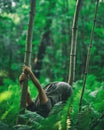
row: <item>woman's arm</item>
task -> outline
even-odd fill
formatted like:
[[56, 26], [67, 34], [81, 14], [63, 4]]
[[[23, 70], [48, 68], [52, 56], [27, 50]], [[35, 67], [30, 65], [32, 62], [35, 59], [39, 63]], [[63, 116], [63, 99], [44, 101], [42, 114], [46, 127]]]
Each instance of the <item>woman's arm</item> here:
[[31, 69], [29, 67], [25, 66], [23, 70], [25, 72], [23, 73], [28, 73], [32, 81], [36, 87], [39, 93], [40, 104], [44, 104], [49, 101], [48, 100], [48, 99], [46, 94], [41, 85], [36, 77], [33, 73]]

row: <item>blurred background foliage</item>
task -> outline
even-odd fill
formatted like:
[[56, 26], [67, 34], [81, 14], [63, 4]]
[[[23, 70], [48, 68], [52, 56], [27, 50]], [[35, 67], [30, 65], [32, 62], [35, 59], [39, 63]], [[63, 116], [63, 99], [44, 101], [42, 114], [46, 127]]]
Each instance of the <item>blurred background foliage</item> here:
[[[68, 79], [70, 55], [71, 33], [73, 17], [74, 15], [76, 0], [66, 0], [64, 1], [60, 0], [54, 1], [56, 0], [36, 0], [36, 11], [34, 23], [33, 37], [32, 46], [33, 44], [32, 55], [32, 66], [34, 73], [36, 73], [38, 78], [43, 86], [49, 82], [54, 81], [67, 81]], [[86, 0], [82, 2], [82, 6], [79, 18], [78, 27], [78, 41], [77, 46], [76, 69], [76, 81], [73, 88], [74, 93], [73, 96], [73, 110], [71, 115], [72, 121], [72, 130], [76, 129], [76, 125], [78, 130], [88, 129], [91, 124], [92, 118], [95, 119], [102, 115], [100, 114], [104, 112], [104, 92], [103, 94], [104, 86], [104, 1], [100, 0], [99, 5], [95, 30], [93, 42], [93, 47], [91, 52], [91, 56], [89, 70], [89, 74], [87, 80], [86, 88], [84, 98], [83, 111], [78, 117], [78, 109], [81, 91], [82, 87], [83, 77], [88, 46], [90, 41], [90, 33], [92, 28], [95, 6], [95, 0]], [[11, 126], [15, 124], [18, 113], [20, 97], [20, 90], [18, 82], [18, 78], [21, 72], [23, 64], [24, 58], [26, 39], [27, 28], [29, 15], [29, 0], [0, 0], [0, 119]], [[29, 83], [31, 87], [30, 88], [33, 97], [35, 97], [37, 93], [31, 81]], [[103, 130], [103, 127], [101, 123], [99, 123], [95, 130]], [[84, 124], [79, 123], [83, 120], [86, 122], [85, 116], [88, 117], [88, 122]], [[89, 114], [85, 115], [86, 111], [93, 113], [90, 118]], [[49, 121], [45, 121], [45, 123], [49, 123]], [[102, 122], [104, 123], [104, 118]], [[46, 128], [44, 125], [44, 129]]]

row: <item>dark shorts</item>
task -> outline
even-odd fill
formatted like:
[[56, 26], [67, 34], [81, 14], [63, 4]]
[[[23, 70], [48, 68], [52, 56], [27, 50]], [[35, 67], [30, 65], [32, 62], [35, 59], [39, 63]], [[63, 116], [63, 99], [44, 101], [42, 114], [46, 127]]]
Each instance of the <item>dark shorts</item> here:
[[36, 102], [34, 102], [27, 107], [27, 109], [31, 111], [36, 112], [44, 117], [47, 117], [49, 113], [55, 104], [61, 101], [64, 102], [70, 97], [72, 93], [72, 89], [70, 85], [68, 83], [62, 82], [54, 82], [52, 83], [51, 83], [45, 86], [44, 89], [48, 98], [48, 102], [44, 104], [41, 105], [39, 102], [39, 99], [37, 95], [37, 97], [35, 101]]

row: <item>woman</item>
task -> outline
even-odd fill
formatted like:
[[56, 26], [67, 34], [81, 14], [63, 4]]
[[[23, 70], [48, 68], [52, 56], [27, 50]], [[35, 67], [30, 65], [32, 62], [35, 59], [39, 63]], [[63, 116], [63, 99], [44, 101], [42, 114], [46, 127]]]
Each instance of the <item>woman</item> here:
[[70, 85], [68, 83], [64, 82], [54, 82], [50, 83], [43, 88], [40, 84], [39, 82], [30, 68], [26, 66], [24, 66], [23, 71], [24, 72], [20, 75], [19, 80], [21, 87], [24, 85], [22, 84], [24, 80], [28, 80], [28, 75], [29, 75], [31, 79], [38, 91], [38, 95], [35, 100], [34, 102], [32, 99], [29, 91], [27, 89], [27, 99], [26, 103], [27, 109], [33, 112], [37, 112], [39, 114], [44, 117], [47, 117], [55, 104], [61, 101], [64, 102], [70, 97], [72, 93], [72, 89]]

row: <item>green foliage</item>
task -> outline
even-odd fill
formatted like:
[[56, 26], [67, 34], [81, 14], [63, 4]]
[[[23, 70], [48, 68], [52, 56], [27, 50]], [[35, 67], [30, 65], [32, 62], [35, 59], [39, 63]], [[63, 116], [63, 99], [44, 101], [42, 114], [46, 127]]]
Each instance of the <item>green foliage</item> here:
[[[44, 28], [48, 27], [51, 32], [51, 45], [48, 46], [46, 52], [43, 62], [42, 70], [40, 70], [43, 77], [47, 77], [51, 80], [63, 79], [63, 80], [67, 81], [67, 78], [69, 66], [69, 59], [70, 61], [69, 55], [70, 51], [71, 31], [72, 24], [76, 1], [71, 0], [69, 1], [62, 1], [58, 0], [58, 1], [53, 0], [47, 1], [41, 0], [37, 2], [36, 7], [35, 24], [33, 34], [33, 53], [32, 62], [38, 52], [38, 50], [42, 34], [46, 31]], [[8, 76], [14, 79], [20, 73], [23, 62], [24, 53], [25, 49], [26, 37], [28, 21], [29, 7], [29, 1], [16, 0], [14, 1], [6, 0], [6, 2], [1, 1], [0, 3], [2, 8], [0, 14], [0, 42], [3, 44], [0, 44], [0, 56], [1, 54], [0, 63], [0, 70], [8, 71]], [[76, 79], [80, 79], [83, 73], [85, 68], [85, 64], [87, 49], [90, 39], [90, 33], [92, 28], [93, 18], [94, 16], [95, 0], [93, 5], [90, 1], [85, 0], [82, 4], [82, 8], [80, 13], [78, 27], [79, 25], [78, 32], [78, 40], [77, 57], [76, 68]], [[103, 80], [104, 69], [102, 68], [103, 64], [103, 58], [104, 52], [102, 46], [104, 46], [103, 38], [104, 36], [104, 25], [103, 27], [104, 19], [103, 15], [104, 3], [100, 1], [99, 5], [95, 30], [93, 42], [93, 46], [91, 56], [90, 66], [89, 68], [92, 73], [97, 76], [100, 81], [104, 81]], [[53, 21], [49, 27], [50, 21]], [[15, 73], [11, 74], [12, 70]], [[48, 64], [47, 62], [48, 59]]]
[[0, 110], [0, 119], [3, 121], [10, 123], [10, 125], [13, 125], [14, 124], [16, 120], [15, 121], [16, 116], [18, 113], [19, 106], [15, 105], [18, 104], [19, 104], [19, 94], [20, 92], [18, 88], [19, 88], [17, 84], [16, 84], [12, 81], [9, 79], [5, 79], [4, 84], [5, 82], [5, 86], [0, 86], [0, 107], [1, 105]]
[[[27, 111], [25, 115], [22, 116], [23, 119], [25, 119], [25, 124], [26, 124], [32, 127], [31, 129], [44, 130], [48, 130], [48, 129], [52, 130], [56, 130], [58, 129], [63, 130], [70, 127], [70, 121], [71, 120], [67, 119], [68, 113], [68, 109], [69, 103], [65, 104], [67, 105], [60, 103], [56, 105], [51, 112], [49, 116], [50, 117], [45, 118], [41, 117], [41, 116], [34, 112], [35, 113]], [[69, 122], [66, 121], [69, 120]], [[56, 115], [57, 112], [57, 117]]]
[[[20, 95], [20, 90], [18, 82], [15, 82], [9, 79], [5, 79], [4, 82], [5, 85], [4, 86], [0, 86], [0, 119], [6, 123], [10, 124], [11, 125], [15, 124], [16, 122], [19, 109]], [[31, 87], [30, 90], [33, 98], [34, 97], [35, 97], [37, 93], [36, 90], [37, 89], [33, 89], [34, 87], [32, 83], [31, 82], [29, 83]]]
[[[71, 121], [71, 130], [89, 130], [92, 123], [97, 121], [104, 111], [104, 92], [103, 94], [104, 86], [104, 50], [104, 16], [104, 4], [103, 0], [99, 3], [96, 26], [95, 29], [89, 69], [89, 74], [87, 78], [87, 82], [84, 96], [83, 101], [82, 111], [78, 114], [79, 104], [83, 81], [81, 80], [83, 73], [85, 69], [85, 65], [87, 50], [90, 40], [90, 32], [91, 32], [94, 14], [95, 2], [94, 0], [89, 1], [87, 0], [83, 1], [82, 5], [82, 9], [80, 13], [78, 27], [78, 37], [76, 67], [76, 80], [77, 80], [73, 86], [73, 95], [70, 101], [64, 106], [61, 104], [56, 105], [48, 118], [45, 119], [35, 113], [28, 112], [28, 114], [22, 115], [26, 122], [22, 125], [15, 126], [18, 115], [20, 99], [20, 89], [18, 84], [17, 79], [21, 71], [23, 63], [26, 39], [29, 9], [29, 1], [17, 0], [2, 0], [0, 3], [0, 120], [3, 122], [0, 122], [0, 129], [5, 130], [9, 130], [16, 129], [20, 130], [27, 129], [31, 130], [34, 129], [39, 130], [48, 129], [52, 128], [53, 129], [67, 129], [68, 121], [70, 127], [70, 119]], [[44, 28], [50, 24], [49, 21], [51, 18], [52, 22], [50, 27], [51, 35], [51, 44], [47, 48], [45, 56], [43, 60], [43, 67], [42, 65], [40, 80], [43, 86], [47, 83], [51, 81], [67, 81], [68, 77], [69, 70], [69, 55], [70, 51], [71, 31], [73, 16], [75, 8], [76, 1], [70, 0], [66, 1], [58, 0], [59, 1], [51, 0], [41, 0], [37, 2], [36, 7], [35, 24], [33, 34], [33, 53], [32, 62], [38, 52], [38, 50], [42, 34], [44, 33]], [[103, 130], [104, 119], [101, 119], [94, 130]], [[31, 82], [29, 84], [29, 88], [33, 97], [35, 97], [37, 93], [33, 86]], [[67, 114], [69, 109], [73, 111], [70, 112], [70, 118]], [[54, 9], [52, 7], [54, 3]]]
[[0, 129], [3, 130], [11, 130], [9, 126], [6, 124], [0, 121]]
[[[84, 95], [82, 109], [80, 113], [78, 112], [79, 110], [79, 104], [81, 92], [82, 87], [83, 83], [82, 81], [77, 81], [74, 85], [74, 90], [72, 104], [73, 107], [71, 115], [72, 119], [72, 125], [71, 129], [74, 130], [76, 129], [81, 130], [85, 129], [86, 130], [90, 130], [91, 126], [92, 125], [94, 120], [96, 120], [101, 116], [104, 111], [103, 104], [104, 106], [104, 100], [103, 102], [104, 97], [103, 92], [104, 84], [103, 82], [101, 83], [97, 81], [96, 76], [92, 75], [88, 75], [87, 80], [86, 87]], [[97, 128], [96, 130], [99, 130], [100, 129], [100, 125], [102, 124], [98, 123]], [[103, 119], [100, 121], [103, 122]], [[102, 97], [102, 101], [101, 99]]]
[[[16, 84], [12, 81], [8, 79], [6, 80], [5, 81], [5, 87], [1, 87], [2, 93], [0, 94], [1, 98], [0, 99], [2, 105], [0, 105], [0, 117], [3, 122], [7, 123], [4, 125], [0, 125], [5, 128], [1, 130], [5, 130], [6, 127], [8, 127], [14, 130], [25, 130], [23, 129], [29, 130], [27, 129], [32, 130], [36, 129], [39, 130], [48, 130], [46, 129], [55, 130], [59, 129], [62, 130], [68, 130], [69, 128], [72, 130], [81, 130], [85, 129], [86, 130], [90, 130], [90, 129], [94, 122], [96, 123], [97, 119], [101, 116], [104, 111], [104, 100], [103, 102], [104, 96], [103, 91], [104, 87], [104, 83], [102, 82], [103, 83], [98, 82], [95, 76], [93, 75], [88, 75], [87, 80], [86, 88], [84, 96], [83, 101], [82, 109], [80, 113], [78, 113], [80, 96], [83, 82], [81, 81], [77, 81], [73, 86], [73, 94], [71, 98], [64, 104], [60, 103], [55, 105], [52, 111], [50, 112], [49, 117], [45, 118], [44, 118], [36, 113], [35, 112], [25, 111], [27, 112], [23, 115], [20, 116], [24, 119], [24, 121], [23, 125], [15, 125], [18, 115], [19, 105], [19, 99], [20, 91], [18, 85], [19, 84]], [[98, 124], [95, 128], [95, 130], [98, 130], [103, 128], [104, 119], [102, 118]], [[29, 83], [31, 87], [29, 87], [33, 97], [36, 95], [36, 90], [34, 90], [34, 87], [31, 82]], [[3, 93], [6, 97], [2, 97]], [[5, 125], [8, 124], [10, 125], [8, 126], [9, 125]], [[102, 101], [101, 99], [102, 96]], [[15, 90], [15, 94], [14, 92]], [[8, 95], [7, 93], [8, 91]]]

